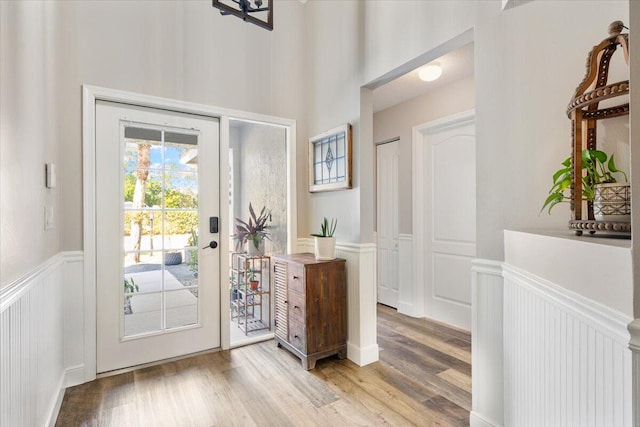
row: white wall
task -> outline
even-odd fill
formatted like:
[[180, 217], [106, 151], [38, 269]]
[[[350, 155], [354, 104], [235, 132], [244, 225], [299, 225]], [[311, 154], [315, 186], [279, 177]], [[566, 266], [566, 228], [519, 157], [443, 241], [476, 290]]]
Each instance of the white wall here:
[[[474, 28], [477, 130], [478, 256], [497, 260], [503, 258], [502, 229], [527, 227], [564, 228], [569, 217], [568, 206], [557, 207], [552, 216], [538, 214], [557, 164], [568, 155], [570, 144], [570, 124], [565, 113], [567, 103], [584, 74], [585, 58], [590, 48], [607, 36], [607, 24], [617, 19], [629, 22], [628, 1], [533, 1], [503, 12], [499, 2], [409, 2], [377, 1], [373, 2], [310, 2], [314, 15], [309, 27], [314, 65], [320, 70], [319, 65], [332, 59], [333, 70], [311, 75], [315, 84], [310, 88], [313, 105], [309, 112], [309, 128], [313, 131], [329, 126], [327, 122], [358, 121], [359, 107], [354, 101], [358, 88], [471, 28]], [[331, 208], [347, 219], [353, 204], [342, 205], [342, 194], [310, 200], [310, 209], [325, 212]], [[373, 223], [366, 218], [374, 212], [373, 193], [365, 190], [374, 182], [356, 178], [357, 190], [353, 197], [371, 194], [371, 200], [361, 199], [363, 221]], [[359, 129], [356, 125], [354, 150], [359, 158], [372, 150], [371, 140], [359, 140]], [[313, 30], [318, 28], [338, 28], [334, 33]], [[357, 17], [360, 7], [365, 15]]]
[[[635, 326], [630, 326], [632, 349], [634, 353], [634, 359], [633, 400], [635, 404], [634, 410], [635, 424], [640, 424], [640, 296], [640, 250], [640, 239], [637, 232], [640, 228], [640, 215], [635, 214], [632, 219], [632, 229], [637, 231], [632, 241], [634, 291], [634, 308]], [[630, 141], [640, 141], [640, 85], [636, 84], [637, 80], [636, 76], [640, 75], [640, 49], [637, 45], [630, 44], [630, 67], [631, 73], [634, 77], [634, 83], [630, 87]], [[638, 152], [640, 148], [636, 142], [631, 148], [631, 169], [634, 174], [632, 180], [632, 211], [637, 213], [639, 209], [640, 193], [640, 156]], [[640, 2], [632, 1], [630, 5], [630, 29], [635, 32], [639, 31], [640, 19]]]
[[[31, 269], [59, 252], [61, 248], [60, 234], [63, 220], [60, 200], [61, 188], [49, 189], [45, 188], [45, 163], [53, 162], [62, 170], [57, 116], [59, 89], [58, 84], [59, 74], [57, 68], [59, 51], [58, 36], [60, 29], [57, 5], [46, 2], [0, 2], [0, 129], [0, 288], [5, 287]], [[51, 230], [44, 231], [44, 206], [53, 206], [55, 225]]]
[[412, 127], [416, 125], [448, 116], [474, 108], [475, 98], [474, 78], [471, 76], [389, 108], [375, 113], [373, 117], [373, 141], [376, 143], [399, 137], [399, 228], [400, 233], [410, 234], [412, 230], [412, 170], [411, 166], [412, 138]]
[[[353, 125], [353, 189], [323, 193], [308, 194], [308, 220], [306, 234], [318, 231], [323, 217], [337, 217], [338, 223], [335, 235], [338, 241], [351, 242], [368, 241], [372, 240], [361, 240], [361, 227], [360, 196], [362, 184], [360, 173], [360, 166], [362, 154], [359, 149], [359, 129], [360, 87], [362, 83], [363, 41], [360, 35], [363, 24], [363, 10], [366, 2], [352, 1], [314, 1], [305, 3], [307, 11], [306, 39], [308, 58], [307, 71], [308, 95], [308, 137], [313, 136], [348, 122]], [[308, 182], [308, 176], [298, 182], [303, 186]], [[372, 215], [370, 211], [364, 215], [365, 219]], [[305, 157], [304, 170], [308, 170]], [[305, 146], [304, 153], [308, 152]]]
[[[631, 126], [630, 133], [630, 141], [640, 141], [640, 84], [630, 85], [630, 122]], [[632, 212], [640, 212], [640, 154], [638, 151], [640, 148], [636, 142], [631, 148], [632, 152], [631, 161], [631, 169], [633, 173], [632, 184]], [[640, 318], [640, 237], [636, 232], [632, 242], [633, 262], [634, 269], [633, 273], [635, 289], [634, 298], [634, 312], [636, 320]], [[636, 45], [630, 44], [630, 49], [631, 75], [636, 76], [640, 75], [640, 46]], [[640, 31], [640, 2], [630, 2], [630, 22], [632, 22], [630, 28], [635, 31]], [[640, 215], [637, 214], [632, 217], [632, 230], [640, 230]], [[640, 378], [638, 381], [638, 400], [640, 400]]]
[[[82, 250], [81, 85], [88, 84], [298, 119], [304, 118], [307, 105], [303, 65], [304, 50], [303, 5], [298, 2], [278, 2], [275, 31], [269, 32], [233, 17], [223, 16], [207, 2], [159, 1], [108, 2], [36, 2], [11, 1], [2, 3], [1, 53], [2, 57], [1, 88], [1, 215], [2, 233], [0, 287], [6, 285], [60, 250]], [[58, 187], [54, 190], [44, 189], [44, 162], [58, 163]], [[44, 205], [51, 205], [55, 208], [56, 229], [44, 232]], [[306, 163], [306, 130], [303, 123], [298, 129], [300, 137], [299, 164]], [[299, 186], [300, 214], [306, 213], [306, 190]], [[306, 175], [303, 169], [298, 176], [302, 183]]]
[[[82, 83], [218, 106], [298, 119], [305, 117], [304, 86], [301, 62], [295, 59], [303, 57], [303, 40], [300, 36], [304, 6], [298, 2], [278, 2], [275, 30], [270, 32], [230, 16], [223, 16], [207, 2], [160, 1], [108, 2], [56, 2], [61, 19], [63, 44], [60, 101], [62, 151], [65, 167], [60, 176], [65, 208], [63, 246], [67, 249], [82, 249], [81, 102], [80, 90]], [[299, 144], [306, 149], [304, 133]]]
[[285, 132], [284, 128], [251, 123], [240, 124], [237, 132], [233, 132], [234, 138], [230, 138], [231, 145], [234, 150], [234, 159], [238, 156], [235, 193], [238, 206], [234, 206], [235, 216], [248, 222], [249, 216], [248, 206], [250, 202], [257, 216], [260, 212], [264, 205], [271, 213], [271, 218], [269, 222], [271, 240], [265, 242], [265, 249], [267, 253], [285, 253], [287, 246], [287, 169]]

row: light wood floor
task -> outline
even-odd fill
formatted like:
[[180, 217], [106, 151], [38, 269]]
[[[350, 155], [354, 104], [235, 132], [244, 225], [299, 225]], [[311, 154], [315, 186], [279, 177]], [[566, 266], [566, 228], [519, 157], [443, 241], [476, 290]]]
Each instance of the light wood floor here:
[[367, 426], [383, 425], [400, 426], [468, 426], [471, 397], [470, 335], [426, 320], [406, 317], [387, 307], [378, 306], [378, 341], [380, 348], [380, 361], [362, 368], [347, 360], [340, 360], [334, 357], [318, 361], [315, 371], [303, 371], [299, 360], [271, 341], [227, 351], [211, 353], [100, 379], [67, 390], [56, 426]]

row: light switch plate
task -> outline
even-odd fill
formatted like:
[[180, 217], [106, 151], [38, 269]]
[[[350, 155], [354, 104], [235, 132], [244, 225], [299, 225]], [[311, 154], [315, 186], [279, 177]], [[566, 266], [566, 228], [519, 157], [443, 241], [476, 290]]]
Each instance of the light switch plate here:
[[46, 187], [49, 188], [55, 188], [57, 179], [56, 166], [54, 163], [47, 163], [45, 164], [46, 174]]
[[54, 212], [53, 207], [49, 206], [45, 206], [45, 230], [49, 230], [54, 228], [54, 223], [55, 225], [54, 218]]

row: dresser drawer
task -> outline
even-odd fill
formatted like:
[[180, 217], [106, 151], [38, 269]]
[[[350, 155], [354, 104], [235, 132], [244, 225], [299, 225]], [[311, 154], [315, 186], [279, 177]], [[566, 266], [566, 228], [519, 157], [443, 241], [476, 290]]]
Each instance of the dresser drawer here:
[[302, 324], [306, 324], [306, 310], [305, 295], [299, 293], [292, 290], [290, 290], [288, 294], [288, 304], [289, 318]]
[[288, 271], [287, 276], [288, 282], [288, 286], [289, 290], [292, 290], [301, 294], [305, 294], [304, 268], [301, 264], [290, 263], [287, 269]]
[[289, 327], [289, 343], [294, 347], [300, 351], [306, 354], [307, 349], [306, 342], [306, 333], [304, 325], [290, 318]]

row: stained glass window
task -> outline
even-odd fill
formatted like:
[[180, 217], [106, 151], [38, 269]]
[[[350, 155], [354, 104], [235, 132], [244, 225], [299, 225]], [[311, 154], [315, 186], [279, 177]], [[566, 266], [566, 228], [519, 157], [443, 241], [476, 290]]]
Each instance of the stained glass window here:
[[333, 190], [351, 187], [350, 154], [350, 148], [351, 142], [350, 138], [351, 130], [350, 125], [345, 125], [310, 139], [310, 191], [320, 191]]

